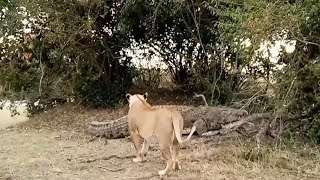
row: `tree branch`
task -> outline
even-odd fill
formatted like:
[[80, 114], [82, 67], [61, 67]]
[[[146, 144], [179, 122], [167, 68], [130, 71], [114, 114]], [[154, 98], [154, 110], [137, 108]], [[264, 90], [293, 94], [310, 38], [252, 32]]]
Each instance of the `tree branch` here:
[[195, 93], [196, 94], [192, 97], [196, 98], [201, 97], [205, 104], [205, 106], [208, 106], [208, 104], [204, 95], [203, 94], [199, 94]]

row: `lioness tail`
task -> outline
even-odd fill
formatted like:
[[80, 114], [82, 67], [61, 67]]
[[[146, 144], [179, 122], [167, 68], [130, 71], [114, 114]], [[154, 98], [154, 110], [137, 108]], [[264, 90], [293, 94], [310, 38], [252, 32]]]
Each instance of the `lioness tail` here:
[[178, 140], [179, 144], [181, 144], [187, 142], [191, 137], [196, 130], [196, 128], [194, 125], [191, 130], [191, 131], [186, 139], [182, 140], [181, 131], [183, 130], [180, 130], [180, 126], [179, 124], [180, 118], [176, 118], [172, 117], [172, 119], [173, 125], [177, 140]]

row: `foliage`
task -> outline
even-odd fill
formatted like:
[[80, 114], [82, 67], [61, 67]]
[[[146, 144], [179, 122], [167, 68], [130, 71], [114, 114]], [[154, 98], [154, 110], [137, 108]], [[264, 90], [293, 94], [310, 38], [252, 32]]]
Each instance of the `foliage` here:
[[299, 130], [305, 135], [319, 142], [320, 142], [320, 138], [318, 129], [320, 128], [319, 118], [320, 112], [320, 100], [319, 96], [320, 90], [320, 59], [319, 55], [320, 51], [320, 40], [319, 36], [320, 26], [319, 27], [320, 4], [316, 1], [311, 0], [305, 2], [303, 12], [305, 15], [306, 20], [302, 21], [299, 33], [301, 37], [296, 37], [299, 42], [298, 47], [294, 56], [287, 55], [281, 60], [288, 66], [281, 72], [277, 72], [277, 82], [279, 83], [278, 96], [285, 107], [285, 112], [289, 114], [294, 124], [299, 124]]
[[[233, 90], [238, 82], [236, 78], [232, 77], [223, 67], [223, 60], [218, 56], [212, 55], [222, 51], [221, 47], [223, 43], [219, 40], [221, 35], [218, 32], [219, 14], [213, 14], [207, 9], [202, 1], [189, 1], [185, 2], [175, 1], [141, 1], [128, 1], [122, 13], [122, 23], [129, 31], [134, 40], [142, 45], [146, 43], [154, 48], [154, 52], [150, 52], [150, 54], [159, 53], [162, 59], [168, 66], [174, 81], [182, 90], [203, 92], [206, 95], [212, 95], [212, 99], [217, 98], [218, 102], [225, 103], [230, 93], [223, 93], [217, 96], [217, 91], [223, 92]], [[220, 87], [217, 83], [224, 84], [223, 90], [212, 91], [213, 88]], [[234, 53], [228, 50], [221, 57]]]
[[[122, 33], [117, 29], [119, 20], [117, 13], [120, 13], [121, 7], [118, 3], [112, 1], [87, 3], [75, 0], [66, 2], [64, 1], [35, 1], [30, 0], [23, 4], [14, 3], [28, 7], [35, 6], [39, 9], [31, 8], [27, 10], [32, 18], [37, 18], [38, 9], [45, 14], [41, 17], [47, 17], [43, 21], [39, 28], [29, 33], [23, 34], [33, 36], [27, 43], [23, 44], [22, 40], [18, 41], [19, 45], [32, 46], [32, 48], [25, 50], [33, 56], [25, 60], [21, 57], [6, 56], [1, 65], [2, 84], [9, 84], [9, 86], [17, 95], [22, 89], [30, 100], [39, 98], [44, 99], [65, 99], [76, 95], [78, 100], [92, 106], [114, 107], [125, 92], [131, 85], [132, 78], [130, 58], [123, 51], [125, 47], [129, 45], [127, 35]], [[14, 26], [7, 26], [3, 25], [2, 31], [16, 35], [19, 33], [14, 31]], [[28, 17], [20, 17], [12, 20], [9, 18], [5, 19], [7, 23], [11, 23], [21, 25], [20, 21]], [[10, 15], [15, 14], [15, 9], [7, 13]], [[5, 52], [7, 56], [11, 52]]]
[[136, 86], [151, 90], [155, 89], [160, 86], [161, 73], [160, 68], [154, 69], [156, 68], [141, 68], [135, 70], [135, 76], [136, 76], [134, 80]]

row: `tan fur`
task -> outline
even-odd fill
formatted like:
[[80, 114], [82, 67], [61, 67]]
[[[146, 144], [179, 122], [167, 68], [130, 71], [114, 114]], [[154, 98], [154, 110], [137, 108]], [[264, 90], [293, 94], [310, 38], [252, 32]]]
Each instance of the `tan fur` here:
[[[146, 101], [148, 95], [146, 92], [144, 95], [136, 94], [132, 95], [128, 94], [126, 96], [129, 102], [128, 123], [130, 136], [135, 148], [136, 152], [136, 158], [133, 159], [134, 162], [140, 162], [145, 161], [149, 146], [150, 142], [154, 139], [158, 140], [160, 148], [162, 155], [166, 161], [166, 168], [158, 172], [161, 177], [168, 174], [171, 170], [179, 170], [182, 168], [179, 164], [178, 155], [179, 157], [180, 144], [185, 142], [189, 140], [195, 131], [195, 126], [192, 130], [186, 139], [182, 141], [183, 120], [182, 116], [180, 112], [171, 108], [165, 108], [155, 109], [148, 103]], [[143, 143], [142, 148], [141, 145], [142, 141]]]

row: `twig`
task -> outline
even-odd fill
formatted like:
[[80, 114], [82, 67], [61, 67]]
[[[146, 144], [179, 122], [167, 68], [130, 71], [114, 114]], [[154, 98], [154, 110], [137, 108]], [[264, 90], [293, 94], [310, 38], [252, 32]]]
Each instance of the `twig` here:
[[150, 178], [155, 177], [159, 175], [155, 173], [153, 174], [147, 175], [147, 176], [133, 177], [122, 178], [121, 180], [127, 180], [132, 179], [137, 180], [148, 179], [152, 179]]
[[111, 172], [116, 172], [124, 170], [125, 168], [112, 169], [105, 167], [101, 166], [97, 167]]
[[220, 130], [216, 130], [218, 131], [209, 131], [202, 134], [200, 135], [202, 136], [211, 137], [209, 136], [214, 136], [220, 134]]
[[39, 91], [38, 89], [39, 93], [39, 96], [41, 96], [42, 92], [42, 83], [45, 72], [44, 70], [45, 66], [46, 65], [42, 65], [42, 59], [41, 61], [42, 57], [42, 53], [43, 49], [44, 41], [42, 42], [42, 46], [41, 48], [39, 60], [40, 64], [41, 72], [41, 76], [39, 82]]
[[278, 132], [277, 135], [278, 133], [278, 138], [281, 137], [281, 136], [283, 132], [283, 129], [286, 127], [283, 127], [283, 122], [281, 118], [280, 117], [279, 123], [280, 123]]
[[121, 159], [125, 159], [134, 158], [134, 157], [133, 155], [120, 157], [116, 155], [110, 155], [112, 156], [98, 158], [94, 159], [84, 160], [85, 161], [80, 161], [80, 163], [90, 163], [100, 160], [109, 160], [113, 158]]
[[[192, 180], [197, 179], [201, 180], [201, 178], [192, 176], [188, 176], [190, 177], [167, 177], [164, 179], [169, 180]], [[204, 180], [203, 178], [202, 180]]]
[[262, 91], [260, 90], [257, 92], [248, 99], [248, 102], [244, 103], [246, 104], [242, 106], [239, 110], [239, 111], [244, 109], [244, 108], [249, 106], [251, 103], [252, 101], [253, 103], [253, 99], [254, 100], [258, 97], [260, 96], [256, 96]]
[[98, 136], [96, 135], [92, 137], [87, 141], [90, 142], [94, 141], [98, 139]]
[[245, 132], [241, 130], [237, 129], [236, 132], [243, 136], [248, 137], [250, 136]]
[[208, 104], [204, 95], [203, 94], [199, 94], [195, 93], [196, 94], [192, 97], [196, 98], [201, 97], [205, 104], [205, 106], [208, 106]]
[[303, 43], [308, 44], [314, 45], [320, 47], [320, 44], [313, 42], [308, 41], [301, 39], [297, 38], [299, 37], [294, 36], [295, 39]]
[[294, 83], [297, 78], [297, 76], [295, 76], [291, 82], [290, 86], [284, 98], [283, 99], [282, 105], [283, 104], [285, 104], [285, 102], [287, 99], [291, 90], [292, 90]]
[[91, 142], [96, 140], [100, 137], [98, 133], [92, 137], [87, 141], [90, 142]]
[[159, 1], [158, 5], [157, 5], [153, 15], [154, 19], [153, 18], [152, 28], [154, 31], [156, 22], [157, 15], [159, 8], [161, 5], [162, 1]]
[[258, 152], [259, 151], [261, 147], [261, 140], [260, 140], [263, 134], [264, 135], [265, 135], [269, 127], [269, 123], [270, 125], [269, 121], [267, 121], [263, 120], [262, 125], [262, 127], [256, 135], [255, 138], [256, 143], [257, 147]]

